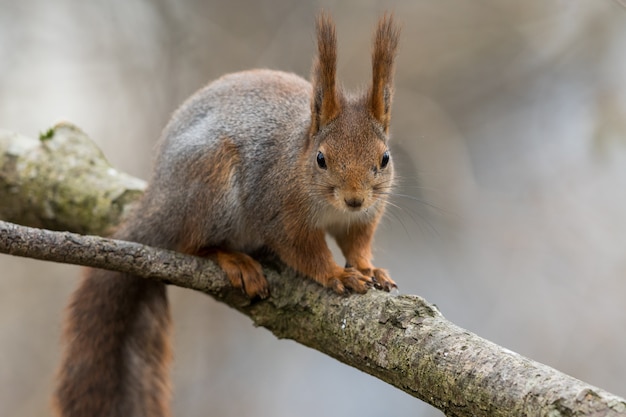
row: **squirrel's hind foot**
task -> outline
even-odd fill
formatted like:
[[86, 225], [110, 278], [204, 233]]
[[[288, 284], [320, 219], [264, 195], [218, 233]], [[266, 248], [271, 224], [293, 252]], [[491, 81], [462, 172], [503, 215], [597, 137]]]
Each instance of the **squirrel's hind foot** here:
[[269, 295], [269, 285], [264, 275], [260, 264], [248, 255], [244, 253], [218, 249], [211, 254], [211, 258], [216, 262], [225, 273], [235, 288], [240, 288], [248, 297], [253, 298], [258, 297], [265, 300]]

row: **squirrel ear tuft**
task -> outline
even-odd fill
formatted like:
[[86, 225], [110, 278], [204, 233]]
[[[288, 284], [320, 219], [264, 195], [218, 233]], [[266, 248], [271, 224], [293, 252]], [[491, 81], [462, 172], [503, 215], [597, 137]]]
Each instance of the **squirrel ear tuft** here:
[[393, 15], [386, 14], [379, 20], [377, 29], [375, 33], [372, 56], [372, 85], [368, 93], [367, 102], [370, 113], [382, 125], [385, 132], [387, 132], [390, 124], [390, 114], [393, 89], [394, 62], [399, 38], [400, 29], [394, 22]]
[[312, 74], [312, 80], [313, 92], [311, 106], [312, 115], [311, 126], [311, 133], [315, 134], [325, 125], [334, 119], [340, 113], [341, 107], [339, 96], [336, 85], [336, 75], [337, 45], [334, 21], [328, 14], [321, 12], [318, 16], [316, 22], [318, 53], [313, 65]]

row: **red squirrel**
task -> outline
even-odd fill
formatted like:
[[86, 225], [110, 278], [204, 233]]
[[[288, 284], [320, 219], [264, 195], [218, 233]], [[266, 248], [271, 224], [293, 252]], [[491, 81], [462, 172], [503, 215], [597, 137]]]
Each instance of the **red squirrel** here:
[[[234, 287], [240, 288], [249, 297], [267, 298], [270, 290], [259, 263], [248, 254], [261, 249], [269, 250], [295, 271], [339, 293], [365, 293], [371, 286], [388, 291], [397, 286], [385, 270], [372, 266], [371, 242], [393, 184], [393, 166], [388, 147], [393, 74], [399, 31], [390, 14], [379, 19], [373, 43], [371, 87], [361, 94], [345, 94], [336, 81], [336, 38], [334, 24], [329, 16], [321, 13], [316, 22], [318, 53], [313, 66], [311, 83], [294, 74], [268, 70], [253, 70], [225, 75], [194, 94], [173, 114], [161, 137], [156, 164], [149, 185], [138, 207], [113, 237], [211, 258], [223, 269]], [[164, 284], [121, 273], [90, 269], [68, 306], [64, 339], [66, 343], [54, 398], [56, 414], [65, 417], [138, 417], [169, 416], [170, 317]], [[335, 238], [346, 259], [346, 267], [337, 265], [325, 241], [326, 232]]]

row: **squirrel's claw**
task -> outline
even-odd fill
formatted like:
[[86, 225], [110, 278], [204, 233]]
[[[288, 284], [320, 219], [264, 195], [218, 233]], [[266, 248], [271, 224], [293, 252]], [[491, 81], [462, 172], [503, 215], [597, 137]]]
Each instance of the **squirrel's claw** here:
[[373, 276], [374, 284], [375, 288], [383, 290], [389, 293], [392, 289], [397, 288], [397, 284], [390, 278], [388, 273], [385, 269], [375, 268], [373, 271]]
[[349, 267], [344, 269], [339, 275], [333, 278], [328, 282], [328, 286], [338, 293], [343, 295], [347, 295], [351, 292], [359, 293], [363, 294], [373, 287], [374, 283], [372, 278], [364, 275], [355, 268]]

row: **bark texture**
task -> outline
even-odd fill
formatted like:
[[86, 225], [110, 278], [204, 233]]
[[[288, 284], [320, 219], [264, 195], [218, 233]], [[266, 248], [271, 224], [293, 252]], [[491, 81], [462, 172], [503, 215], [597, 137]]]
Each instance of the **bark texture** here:
[[41, 134], [39, 140], [8, 131], [0, 130], [0, 218], [22, 224], [56, 230], [70, 230], [81, 233], [105, 234], [119, 222], [132, 203], [141, 196], [146, 185], [144, 181], [118, 171], [111, 166], [91, 139], [77, 127], [67, 123], [61, 123]]
[[[626, 416], [626, 400], [533, 361], [483, 339], [447, 321], [434, 305], [417, 296], [396, 295], [375, 291], [362, 295], [340, 296], [296, 275], [276, 262], [267, 262], [264, 271], [270, 284], [271, 297], [263, 301], [250, 301], [231, 287], [221, 270], [208, 260], [112, 239], [35, 229], [0, 221], [0, 252], [46, 260], [118, 270], [204, 292], [224, 302], [249, 316], [257, 326], [263, 326], [280, 338], [288, 338], [327, 354], [342, 362], [375, 376], [435, 406], [450, 416]], [[68, 229], [76, 228], [74, 223], [55, 222], [57, 226]], [[0, 200], [0, 217], [5, 217], [4, 208], [6, 200], [3, 196]], [[12, 189], [12, 195], [28, 194], [28, 190]], [[50, 159], [50, 163], [65, 165], [64, 159]], [[46, 205], [44, 201], [30, 199], [31, 205]], [[5, 162], [0, 162], [0, 172], [5, 172]], [[85, 191], [78, 187], [76, 199]], [[89, 230], [89, 226], [83, 225], [75, 229]], [[68, 199], [63, 202], [71, 205], [76, 200]], [[6, 155], [0, 155], [0, 161], [6, 161]]]

